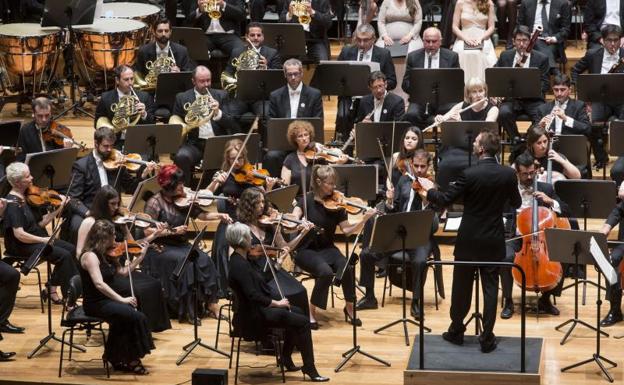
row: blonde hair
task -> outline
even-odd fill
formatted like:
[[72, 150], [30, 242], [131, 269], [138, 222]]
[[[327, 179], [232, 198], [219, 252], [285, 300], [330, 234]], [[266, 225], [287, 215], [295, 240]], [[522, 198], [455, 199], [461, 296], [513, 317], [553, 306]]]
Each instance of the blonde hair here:
[[225, 143], [223, 158], [222, 170], [227, 170], [231, 167], [232, 163], [230, 162], [229, 157], [230, 152], [235, 151], [237, 152], [240, 151], [239, 159], [243, 159], [246, 164], [248, 161], [247, 155], [247, 151], [246, 147], [242, 148], [243, 142], [239, 139], [232, 139]]
[[473, 77], [469, 79], [465, 85], [464, 90], [464, 101], [467, 103], [471, 103], [470, 96], [470, 92], [477, 88], [482, 89], [484, 89], [485, 93], [485, 97], [487, 97], [488, 91], [488, 87], [486, 83], [480, 78], [476, 77]]
[[316, 193], [320, 187], [321, 183], [328, 180], [328, 179], [332, 179], [336, 182], [337, 175], [333, 167], [326, 165], [316, 165], [313, 169], [311, 179], [311, 189]]

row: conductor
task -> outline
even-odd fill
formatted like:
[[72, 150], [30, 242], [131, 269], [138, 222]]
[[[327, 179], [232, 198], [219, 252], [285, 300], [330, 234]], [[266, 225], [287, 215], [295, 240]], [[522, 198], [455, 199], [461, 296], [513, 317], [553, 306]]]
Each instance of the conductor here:
[[[477, 136], [473, 145], [473, 152], [479, 159], [477, 165], [465, 170], [454, 185], [450, 185], [447, 191], [441, 192], [433, 189], [433, 182], [425, 178], [419, 178], [419, 182], [427, 192], [427, 200], [442, 207], [447, 206], [463, 196], [464, 208], [463, 217], [459, 228], [454, 253], [456, 261], [502, 261], [505, 257], [505, 245], [503, 216], [504, 206], [508, 199], [510, 207], [517, 208], [522, 204], [517, 185], [517, 178], [513, 169], [500, 165], [495, 158], [500, 146], [499, 137], [495, 133], [484, 131]], [[476, 267], [468, 266], [454, 266], [453, 283], [450, 314], [452, 322], [447, 331], [442, 335], [444, 339], [454, 344], [462, 345], [465, 329], [463, 321], [471, 308], [472, 284]], [[479, 338], [482, 353], [488, 353], [494, 350], [497, 344], [493, 330], [496, 317], [498, 289], [498, 269], [494, 267], [479, 267], [484, 300], [483, 319], [483, 332]]]

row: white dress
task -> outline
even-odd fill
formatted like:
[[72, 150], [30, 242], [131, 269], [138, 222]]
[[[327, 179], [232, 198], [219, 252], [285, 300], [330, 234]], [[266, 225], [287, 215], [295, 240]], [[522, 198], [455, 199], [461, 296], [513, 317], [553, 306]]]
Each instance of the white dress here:
[[412, 39], [408, 45], [408, 53], [423, 47], [423, 43], [420, 34], [422, 23], [422, 10], [420, 4], [418, 3], [414, 17], [410, 17], [405, 0], [400, 5], [394, 0], [384, 0], [380, 7], [377, 20], [378, 26], [379, 38], [376, 45], [381, 47], [385, 47], [382, 37], [388, 35], [397, 44], [400, 39], [408, 33], [412, 33]]
[[[471, 77], [477, 77], [485, 81], [485, 69], [494, 66], [497, 60], [496, 54], [491, 39], [484, 40], [482, 49], [464, 50], [464, 41], [458, 37], [453, 46], [453, 51], [457, 52], [459, 56], [460, 67], [464, 70], [464, 78], [466, 83]], [[461, 4], [460, 27], [463, 33], [469, 37], [480, 39], [487, 29], [488, 19], [488, 15], [484, 14], [477, 10], [475, 6], [462, 0]], [[494, 6], [490, 1], [490, 7]]]

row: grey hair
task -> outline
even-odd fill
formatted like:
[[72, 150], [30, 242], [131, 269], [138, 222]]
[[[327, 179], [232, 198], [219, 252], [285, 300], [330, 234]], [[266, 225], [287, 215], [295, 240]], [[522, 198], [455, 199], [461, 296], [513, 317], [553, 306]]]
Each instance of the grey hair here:
[[251, 231], [248, 225], [239, 222], [235, 222], [227, 227], [225, 236], [228, 243], [230, 247], [235, 248], [239, 248], [248, 249], [251, 245]]
[[356, 33], [371, 33], [373, 36], [374, 37], [376, 36], [376, 32], [374, 28], [371, 24], [367, 23], [365, 23], [357, 26], [356, 31]]
[[286, 67], [289, 66], [296, 66], [301, 69], [302, 69], [302, 62], [299, 60], [295, 58], [293, 58], [286, 60], [283, 65], [284, 73], [286, 73]]
[[23, 178], [24, 174], [29, 171], [29, 167], [25, 163], [19, 162], [13, 162], [6, 167], [6, 176], [9, 183], [12, 187]]
[[196, 67], [195, 68], [192, 72], [192, 77], [193, 79], [196, 78], [198, 72], [201, 71], [207, 71], [210, 75], [211, 73], [211, 72], [209, 68], [205, 66], [201, 65], [200, 65]]
[[39, 109], [46, 110], [50, 108], [51, 108], [52, 103], [50, 99], [46, 97], [38, 97], [32, 100], [32, 105], [33, 113], [35, 109]]

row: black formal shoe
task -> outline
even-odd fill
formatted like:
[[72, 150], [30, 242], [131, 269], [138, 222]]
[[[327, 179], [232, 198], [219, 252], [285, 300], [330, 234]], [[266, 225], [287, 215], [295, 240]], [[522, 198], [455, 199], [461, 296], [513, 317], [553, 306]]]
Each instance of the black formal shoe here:
[[375, 297], [367, 297], [365, 296], [357, 302], [356, 307], [358, 311], [365, 310], [373, 309], [377, 309], [378, 307], [378, 303]]
[[624, 319], [621, 311], [615, 311], [611, 310], [607, 315], [600, 323], [601, 326], [606, 327], [614, 325], [616, 323], [620, 322]]
[[558, 316], [560, 313], [557, 307], [556, 307], [551, 303], [549, 298], [547, 297], [541, 297], [538, 301], [538, 311], [541, 313], [549, 314], [551, 315]]
[[483, 353], [489, 353], [496, 349], [497, 345], [497, 342], [495, 337], [489, 342], [480, 342], [482, 354]]
[[376, 278], [384, 278], [387, 274], [387, 270], [383, 268], [380, 268], [376, 273]]
[[302, 370], [303, 366], [296, 366], [290, 357], [286, 358], [283, 358], [282, 364], [284, 368], [285, 371], [290, 372], [294, 372]]
[[310, 322], [310, 329], [313, 330], [317, 330], [319, 329], [319, 325], [318, 322], [314, 321], [316, 322]]
[[5, 361], [9, 361], [12, 357], [16, 355], [16, 353], [14, 352], [6, 352], [0, 351], [0, 362]]
[[352, 325], [358, 326], [362, 326], [362, 323], [360, 319], [359, 318], [353, 319], [349, 314], [347, 311], [346, 307], [342, 309], [345, 317], [345, 322], [346, 322]]
[[7, 320], [6, 322], [1, 325], [0, 326], [0, 332], [3, 333], [14, 333], [18, 334], [20, 333], [24, 333], [25, 328], [16, 326], [12, 324]]
[[319, 374], [316, 369], [317, 368], [307, 369], [303, 368], [302, 371], [304, 379], [305, 380], [306, 375], [309, 377], [312, 382], [326, 382], [330, 380], [328, 377], [324, 377]]
[[502, 319], [509, 319], [513, 316], [514, 312], [514, 305], [512, 300], [510, 299], [505, 299], [504, 302], [504, 306], [502, 310], [500, 315]]
[[420, 311], [419, 304], [417, 301], [413, 301], [411, 305], [410, 313], [412, 317], [416, 320], [420, 321], [421, 320], [421, 316]]
[[463, 333], [454, 333], [447, 331], [442, 334], [443, 339], [456, 345], [463, 345], [463, 337], [464, 337]]

